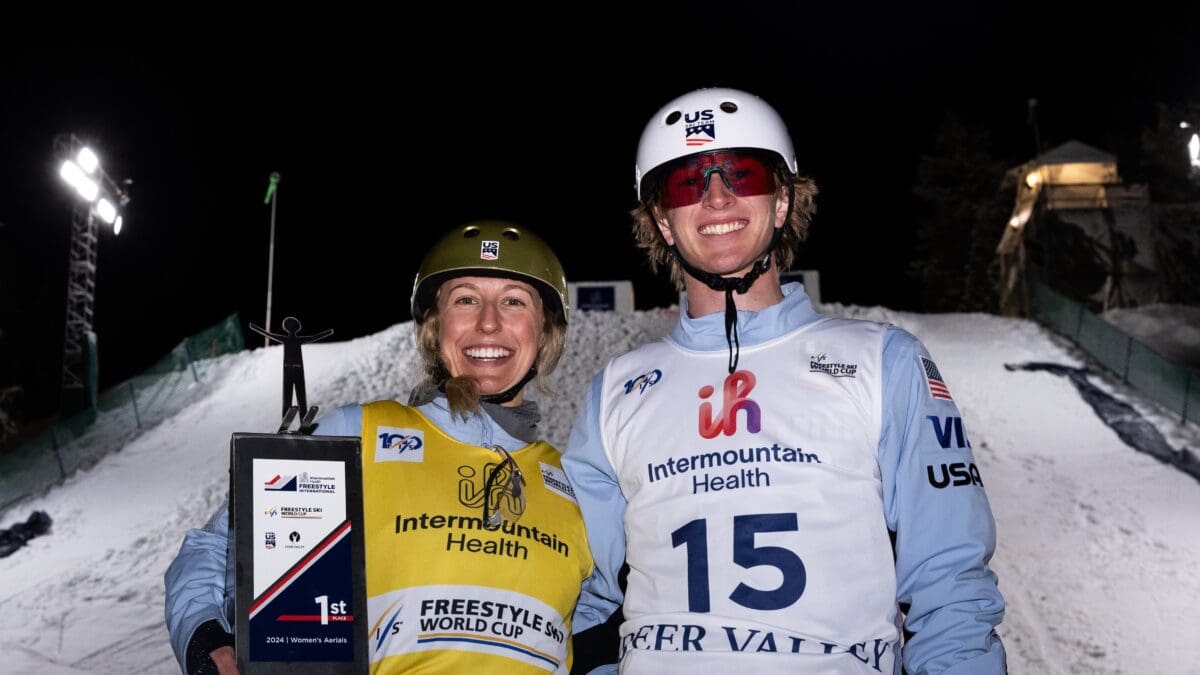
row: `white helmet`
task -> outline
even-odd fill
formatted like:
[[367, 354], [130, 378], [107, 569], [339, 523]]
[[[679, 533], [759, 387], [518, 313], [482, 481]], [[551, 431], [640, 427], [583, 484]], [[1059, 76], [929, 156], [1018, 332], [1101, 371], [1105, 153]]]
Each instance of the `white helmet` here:
[[759, 97], [744, 91], [725, 88], [704, 88], [682, 95], [662, 107], [647, 124], [639, 140], [635, 170], [635, 188], [639, 199], [643, 198], [641, 187], [643, 178], [656, 168], [678, 158], [725, 149], [750, 148], [770, 151], [778, 155], [793, 175], [798, 172], [795, 152], [784, 121], [772, 107]]

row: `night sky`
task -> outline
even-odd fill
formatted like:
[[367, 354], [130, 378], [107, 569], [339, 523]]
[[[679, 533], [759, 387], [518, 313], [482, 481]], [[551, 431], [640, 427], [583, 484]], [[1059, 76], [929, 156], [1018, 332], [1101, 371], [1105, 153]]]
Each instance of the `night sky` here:
[[[1026, 100], [1037, 97], [1043, 150], [1074, 138], [1136, 162], [1137, 135], [1157, 116], [1155, 104], [1200, 100], [1200, 31], [1194, 16], [1117, 14], [1081, 19], [1003, 10], [821, 10], [771, 8], [766, 2], [686, 5], [648, 20], [602, 5], [522, 20], [501, 13], [401, 21], [348, 13], [279, 17], [173, 18], [170, 28], [113, 39], [90, 67], [73, 66], [83, 47], [28, 50], [7, 56], [0, 81], [0, 385], [24, 388], [23, 416], [30, 421], [56, 412], [65, 307], [71, 195], [58, 177], [52, 142], [58, 132], [72, 132], [93, 144], [110, 176], [133, 179], [122, 234], [101, 233], [94, 324], [99, 343], [101, 390], [147, 367], [183, 338], [234, 314], [261, 325], [265, 317], [270, 208], [262, 203], [271, 171], [280, 171], [272, 323], [293, 314], [309, 333], [332, 327], [335, 341], [366, 335], [407, 319], [412, 278], [427, 247], [450, 227], [479, 218], [511, 219], [540, 233], [561, 255], [570, 281], [632, 279], [638, 309], [672, 304], [676, 296], [665, 280], [651, 276], [629, 233], [636, 141], [648, 117], [671, 98], [700, 86], [726, 86], [750, 90], [775, 105], [790, 127], [801, 169], [819, 184], [818, 215], [797, 267], [820, 270], [823, 300], [917, 310], [915, 283], [904, 274], [913, 246], [915, 168], [947, 112], [990, 129], [996, 156], [1018, 164], [1035, 155]], [[247, 345], [262, 341], [246, 329]]]

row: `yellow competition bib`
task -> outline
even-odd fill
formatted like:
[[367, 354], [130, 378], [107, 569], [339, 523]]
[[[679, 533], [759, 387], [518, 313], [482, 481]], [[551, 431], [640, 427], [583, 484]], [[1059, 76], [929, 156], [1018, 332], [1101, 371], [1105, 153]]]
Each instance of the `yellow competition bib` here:
[[507, 449], [525, 477], [525, 506], [516, 523], [506, 522], [492, 532], [483, 527], [485, 481], [505, 457], [493, 449], [461, 443], [443, 433], [416, 409], [389, 400], [363, 405], [363, 485], [371, 673], [460, 672], [499, 673], [568, 673], [572, 661], [571, 619], [582, 583], [592, 572], [593, 564], [580, 511], [561, 466], [559, 451], [543, 441]]

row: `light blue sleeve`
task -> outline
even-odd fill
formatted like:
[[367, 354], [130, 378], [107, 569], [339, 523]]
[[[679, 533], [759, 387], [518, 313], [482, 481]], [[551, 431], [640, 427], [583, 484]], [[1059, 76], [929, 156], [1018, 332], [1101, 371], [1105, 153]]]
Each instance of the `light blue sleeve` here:
[[[197, 628], [207, 621], [216, 619], [227, 632], [233, 633], [235, 587], [234, 578], [234, 562], [229, 552], [228, 503], [227, 499], [202, 528], [187, 530], [177, 556], [170, 564], [164, 576], [165, 594], [165, 615], [170, 643], [181, 668], [186, 669], [187, 646]], [[347, 405], [320, 417], [315, 435], [359, 436], [361, 432], [361, 405]]]
[[625, 557], [625, 537], [623, 523], [626, 501], [621, 492], [614, 470], [605, 453], [601, 434], [599, 404], [602, 379], [602, 374], [595, 377], [571, 431], [561, 463], [572, 485], [583, 515], [589, 543], [595, 564], [595, 571], [586, 581], [574, 614], [573, 630], [577, 633], [605, 622], [621, 604], [623, 597], [618, 578]]
[[342, 436], [361, 437], [362, 429], [362, 406], [357, 404], [341, 406], [315, 420], [318, 425], [313, 435], [326, 436]]
[[610, 592], [601, 575], [594, 571], [591, 576], [584, 580], [574, 614], [572, 625], [572, 632], [577, 634], [587, 629], [604, 623], [615, 610], [620, 601], [614, 603], [607, 599]]
[[997, 576], [987, 566], [995, 550], [995, 523], [971, 449], [966, 426], [954, 401], [932, 396], [923, 358], [933, 362], [928, 352], [915, 336], [892, 325], [883, 339], [883, 417], [879, 453], [883, 482], [887, 525], [895, 534], [897, 598], [907, 609], [904, 628], [912, 634], [902, 649], [903, 664], [908, 673], [1005, 674], [1006, 658], [1004, 647], [995, 629], [1004, 616], [1005, 602], [998, 588]]
[[178, 554], [165, 572], [165, 615], [171, 646], [182, 669], [186, 670], [187, 645], [197, 627], [209, 620], [217, 620], [227, 632], [233, 634], [233, 585], [227, 585], [226, 574], [228, 555], [228, 504], [224, 502], [203, 528], [189, 530], [185, 535]]

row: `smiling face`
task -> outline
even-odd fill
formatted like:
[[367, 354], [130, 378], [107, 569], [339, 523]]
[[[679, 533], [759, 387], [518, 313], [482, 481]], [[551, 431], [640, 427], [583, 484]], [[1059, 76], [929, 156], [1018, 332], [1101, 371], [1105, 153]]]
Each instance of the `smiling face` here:
[[676, 247], [685, 260], [704, 271], [723, 276], [738, 276], [746, 274], [755, 262], [762, 257], [770, 242], [775, 228], [783, 226], [787, 217], [787, 201], [777, 192], [739, 197], [725, 182], [713, 176], [699, 201], [690, 205], [666, 209], [658, 220], [661, 233], [667, 243]]
[[[517, 384], [533, 366], [544, 338], [543, 331], [545, 318], [541, 296], [531, 284], [511, 278], [465, 276], [452, 278], [442, 283], [437, 293], [438, 321], [438, 341], [442, 360], [452, 377], [471, 377], [478, 382], [482, 395], [500, 393]], [[516, 405], [522, 401], [523, 395], [519, 394], [508, 405]]]

